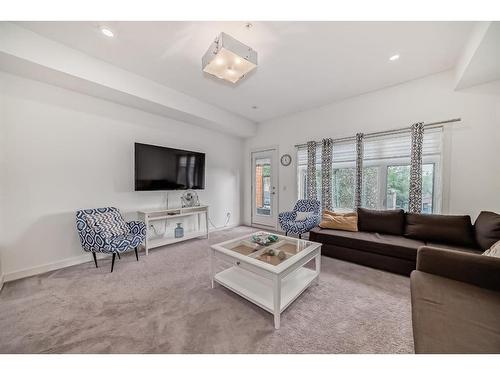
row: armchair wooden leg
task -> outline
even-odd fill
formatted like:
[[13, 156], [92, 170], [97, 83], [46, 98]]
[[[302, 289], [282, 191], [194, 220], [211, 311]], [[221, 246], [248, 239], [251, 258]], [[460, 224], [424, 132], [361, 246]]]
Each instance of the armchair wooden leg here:
[[300, 235], [299, 233], [298, 238], [301, 239], [301, 234]]
[[285, 236], [288, 236], [288, 231], [285, 231]]
[[120, 254], [121, 253], [117, 252], [118, 259], [120, 260], [121, 259]]
[[111, 274], [113, 271], [114, 265], [116, 253], [113, 253], [112, 256], [112, 261], [111, 270]]
[[96, 255], [96, 253], [94, 252], [92, 252], [93, 258], [96, 268], [98, 268], [97, 260]]
[[139, 260], [138, 257], [138, 250], [136, 246], [134, 250], [135, 250], [135, 253], [137, 261]]

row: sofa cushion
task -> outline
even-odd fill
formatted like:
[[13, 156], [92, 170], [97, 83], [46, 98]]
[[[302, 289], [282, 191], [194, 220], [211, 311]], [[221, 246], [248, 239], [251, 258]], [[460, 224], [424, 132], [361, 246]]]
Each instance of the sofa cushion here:
[[425, 245], [425, 242], [399, 236], [368, 232], [351, 232], [329, 229], [323, 229], [318, 227], [313, 229], [315, 233], [314, 237], [316, 241], [330, 245], [339, 246], [361, 251], [370, 252], [393, 257], [415, 261], [418, 247]]
[[480, 247], [484, 250], [488, 249], [496, 242], [500, 239], [500, 214], [492, 212], [486, 211], [482, 211], [476, 220], [474, 224], [475, 234], [475, 238]]
[[445, 215], [427, 214], [407, 213], [406, 217], [405, 236], [422, 241], [454, 245], [473, 248], [477, 246], [474, 236], [471, 220], [469, 215]]
[[322, 217], [322, 220], [319, 225], [321, 228], [342, 230], [355, 232], [358, 231], [357, 222], [358, 221], [356, 213], [352, 213], [340, 214], [325, 210], [325, 211]]
[[403, 210], [374, 210], [362, 208], [358, 208], [357, 212], [358, 214], [358, 229], [361, 231], [370, 232], [374, 232], [397, 235], [403, 235], [404, 229], [404, 223], [405, 219]]

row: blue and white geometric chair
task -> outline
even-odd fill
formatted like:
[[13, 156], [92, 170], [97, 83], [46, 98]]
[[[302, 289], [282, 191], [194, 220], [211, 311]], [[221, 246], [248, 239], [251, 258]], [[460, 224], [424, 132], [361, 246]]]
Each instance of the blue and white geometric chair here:
[[[288, 235], [288, 233], [297, 234], [300, 239], [302, 234], [308, 232], [315, 227], [319, 225], [321, 219], [320, 210], [320, 203], [318, 200], [306, 199], [300, 199], [295, 205], [293, 211], [279, 213], [278, 218], [281, 228], [285, 231], [285, 235]], [[297, 212], [311, 212], [310, 216], [309, 216], [303, 220], [297, 220]]]
[[137, 247], [145, 240], [146, 234], [145, 222], [135, 221], [125, 222], [119, 211], [113, 207], [105, 207], [107, 208], [88, 209], [76, 211], [76, 224], [79, 235], [80, 241], [84, 251], [92, 253], [96, 268], [98, 267], [97, 262], [96, 253], [112, 254], [112, 258], [111, 273], [113, 271], [116, 254], [120, 259], [120, 253], [134, 249], [137, 261], [138, 257]]

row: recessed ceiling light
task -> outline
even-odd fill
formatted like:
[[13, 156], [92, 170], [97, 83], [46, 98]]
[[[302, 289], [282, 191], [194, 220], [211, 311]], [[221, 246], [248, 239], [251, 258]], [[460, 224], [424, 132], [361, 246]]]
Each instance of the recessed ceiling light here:
[[391, 61], [395, 61], [399, 59], [400, 57], [400, 55], [398, 54], [396, 54], [392, 56], [388, 59]]
[[252, 105], [252, 109], [255, 109], [253, 110], [258, 109], [258, 107], [254, 105], [253, 107]]
[[100, 29], [103, 35], [104, 35], [111, 38], [115, 36], [114, 35], [113, 31], [106, 27], [101, 27]]

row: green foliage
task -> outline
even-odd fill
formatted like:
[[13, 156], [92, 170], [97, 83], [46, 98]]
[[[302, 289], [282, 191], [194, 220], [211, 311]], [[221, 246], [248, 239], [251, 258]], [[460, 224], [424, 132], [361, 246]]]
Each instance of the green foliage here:
[[396, 204], [394, 208], [402, 208], [407, 211], [408, 207], [409, 190], [410, 172], [410, 166], [389, 166], [387, 169], [387, 190], [388, 198], [387, 196], [388, 203], [392, 198], [393, 194], [397, 195], [396, 196]]
[[362, 205], [363, 207], [375, 209], [378, 208], [378, 194], [379, 190], [378, 175], [378, 167], [364, 167], [363, 170], [362, 198]]
[[355, 172], [354, 168], [338, 168], [333, 170], [333, 208], [354, 208]]
[[262, 176], [265, 177], [270, 177], [271, 175], [271, 165], [269, 164], [264, 164], [262, 170]]

